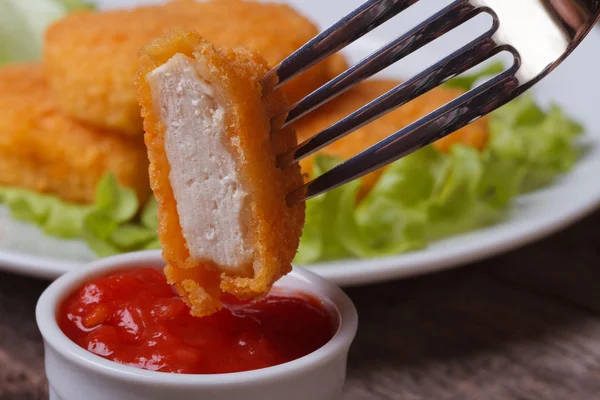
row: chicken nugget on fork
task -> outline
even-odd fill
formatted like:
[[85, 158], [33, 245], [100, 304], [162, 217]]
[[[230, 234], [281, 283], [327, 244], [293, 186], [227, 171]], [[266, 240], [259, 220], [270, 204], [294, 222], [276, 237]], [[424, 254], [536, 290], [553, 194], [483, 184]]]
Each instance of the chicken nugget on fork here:
[[270, 117], [285, 108], [286, 102], [279, 91], [263, 97], [260, 80], [268, 69], [266, 62], [258, 55], [244, 49], [217, 49], [192, 30], [178, 30], [154, 41], [140, 53], [140, 66], [135, 81], [144, 119], [145, 137], [150, 163], [150, 181], [158, 202], [159, 236], [168, 265], [165, 270], [168, 279], [177, 289], [196, 316], [208, 315], [220, 309], [220, 296], [227, 292], [245, 300], [266, 295], [274, 282], [291, 269], [291, 262], [297, 250], [304, 221], [304, 204], [287, 207], [285, 194], [303, 182], [298, 164], [283, 170], [276, 167], [275, 155], [296, 145], [295, 131], [287, 128], [271, 136]]

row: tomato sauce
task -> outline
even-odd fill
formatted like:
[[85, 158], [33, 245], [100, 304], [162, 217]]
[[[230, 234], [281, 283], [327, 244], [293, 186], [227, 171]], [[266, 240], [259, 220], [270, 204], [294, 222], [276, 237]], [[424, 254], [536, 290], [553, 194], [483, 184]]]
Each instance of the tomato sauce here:
[[320, 348], [332, 338], [337, 328], [337, 318], [321, 301], [309, 295], [297, 292], [274, 292], [262, 300], [246, 303], [233, 299], [227, 299], [222, 310], [208, 317], [198, 318], [191, 316], [187, 307], [166, 281], [162, 272], [151, 268], [139, 268], [114, 273], [90, 281], [77, 290], [61, 304], [57, 317], [60, 328], [75, 343], [94, 354], [119, 363], [149, 370], [191, 374], [209, 374], [239, 372], [263, 368], [288, 362], [304, 356]]

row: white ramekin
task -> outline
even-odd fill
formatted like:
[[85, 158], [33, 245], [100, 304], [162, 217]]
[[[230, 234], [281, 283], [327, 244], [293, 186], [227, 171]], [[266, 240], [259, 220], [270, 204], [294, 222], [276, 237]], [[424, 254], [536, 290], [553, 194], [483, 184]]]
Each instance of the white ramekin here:
[[50, 400], [239, 400], [329, 400], [339, 397], [345, 378], [347, 354], [357, 328], [357, 312], [350, 299], [336, 286], [311, 272], [295, 267], [293, 271], [277, 283], [277, 287], [295, 289], [312, 294], [332, 305], [339, 314], [340, 324], [337, 333], [326, 345], [305, 357], [277, 366], [246, 372], [210, 375], [183, 375], [148, 371], [118, 364], [95, 355], [78, 346], [63, 334], [55, 320], [59, 305], [74, 289], [93, 278], [111, 271], [142, 266], [161, 268], [165, 265], [159, 251], [146, 251], [106, 258], [92, 263], [64, 275], [50, 285], [41, 296], [36, 307], [36, 319], [45, 343], [45, 366], [50, 388]]

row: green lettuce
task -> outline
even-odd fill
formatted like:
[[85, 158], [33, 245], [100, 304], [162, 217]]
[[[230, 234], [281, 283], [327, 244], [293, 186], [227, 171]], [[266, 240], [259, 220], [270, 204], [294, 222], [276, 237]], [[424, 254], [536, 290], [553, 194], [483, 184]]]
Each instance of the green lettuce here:
[[35, 192], [2, 186], [0, 186], [0, 201], [8, 206], [11, 211], [12, 216], [16, 219], [33, 223], [41, 227], [42, 230], [48, 234], [64, 238], [74, 238], [81, 237], [83, 233], [83, 220], [90, 211], [92, 207], [66, 203], [54, 196], [39, 194]]
[[47, 234], [67, 239], [76, 238], [83, 238], [94, 252], [100, 256], [107, 256], [132, 251], [157, 247], [157, 229], [156, 202], [152, 197], [141, 212], [134, 190], [120, 185], [112, 174], [106, 174], [98, 184], [94, 203], [90, 205], [81, 205], [65, 202], [54, 196], [41, 194], [25, 190], [0, 186], [0, 201], [8, 206], [14, 218], [36, 224]]
[[525, 185], [525, 190], [531, 190], [549, 184], [556, 176], [569, 170], [577, 161], [579, 150], [574, 144], [574, 139], [583, 133], [583, 127], [566, 116], [564, 112], [557, 106], [553, 104], [546, 113], [537, 105], [530, 94], [525, 94], [493, 113], [490, 118], [490, 142], [487, 150], [490, 157], [520, 166], [523, 170]]
[[70, 12], [80, 9], [93, 8], [90, 4], [80, 0], [1, 0], [0, 5], [0, 65], [10, 62], [26, 61], [39, 59], [41, 54], [43, 33], [50, 24], [63, 17]]
[[[337, 259], [346, 257], [348, 253], [340, 237], [336, 235], [337, 229], [332, 229], [332, 227], [342, 224], [344, 220], [352, 216], [348, 211], [348, 202], [353, 206], [356, 193], [359, 187], [359, 181], [355, 181], [333, 190], [325, 195], [314, 198], [306, 204], [306, 221], [299, 249], [295, 261], [304, 264], [320, 260]], [[314, 175], [318, 176], [337, 165], [342, 160], [327, 156], [320, 156], [315, 159], [313, 166]], [[337, 211], [331, 214], [331, 210]]]

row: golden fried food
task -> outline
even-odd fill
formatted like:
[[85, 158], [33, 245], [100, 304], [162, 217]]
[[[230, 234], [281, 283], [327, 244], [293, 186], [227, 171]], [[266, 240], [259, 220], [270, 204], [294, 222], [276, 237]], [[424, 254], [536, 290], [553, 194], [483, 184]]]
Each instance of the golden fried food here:
[[[440, 87], [425, 94], [338, 141], [324, 148], [321, 152], [345, 159], [350, 158], [418, 119], [459, 96], [463, 92], [458, 89]], [[300, 141], [306, 140], [398, 85], [400, 81], [386, 80], [370, 80], [362, 83], [295, 123], [295, 127]], [[461, 143], [479, 149], [483, 149], [487, 142], [488, 135], [487, 120], [483, 118], [438, 141], [432, 145], [445, 153], [453, 143]], [[379, 170], [363, 178], [362, 195], [374, 185], [382, 171]], [[301, 161], [304, 172], [312, 172], [312, 156]]]
[[267, 64], [258, 54], [239, 48], [232, 50], [215, 48], [194, 31], [184, 30], [170, 33], [147, 46], [140, 55], [140, 66], [135, 82], [144, 120], [145, 138], [150, 160], [150, 181], [158, 202], [159, 236], [167, 265], [165, 272], [196, 316], [207, 315], [219, 309], [221, 292], [232, 294], [239, 298], [257, 298], [266, 294], [274, 282], [291, 269], [291, 262], [297, 250], [304, 221], [304, 205], [286, 206], [285, 194], [303, 182], [298, 165], [282, 170], [275, 167], [275, 155], [296, 145], [295, 132], [288, 128], [270, 138], [270, 117], [287, 106], [280, 92], [264, 97], [259, 79], [269, 70]]
[[39, 192], [56, 194], [64, 200], [80, 203], [91, 203], [94, 198], [97, 183], [105, 173], [112, 172], [121, 184], [135, 189], [141, 202], [150, 194], [147, 169], [148, 164], [143, 143], [120, 137], [114, 137], [101, 130], [89, 127], [68, 118], [60, 112], [53, 96], [45, 81], [41, 66], [30, 64], [8, 66], [0, 69], [0, 172], [0, 184], [25, 188]]
[[[202, 36], [219, 46], [234, 47], [240, 45], [258, 52], [266, 59], [270, 66], [274, 66], [318, 33], [318, 29], [308, 20], [286, 5], [236, 0], [217, 0], [206, 2], [199, 2], [192, 0], [178, 0], [165, 5], [106, 12], [82, 12], [74, 13], [50, 27], [46, 33], [44, 49], [44, 65], [49, 81], [66, 113], [88, 123], [134, 136], [142, 136], [142, 122], [132, 82], [136, 67], [136, 56], [140, 48], [155, 38], [177, 28], [188, 28], [197, 30]], [[284, 89], [290, 101], [296, 100], [330, 79], [330, 73], [344, 68], [345, 60], [337, 57], [320, 64], [286, 85]]]

